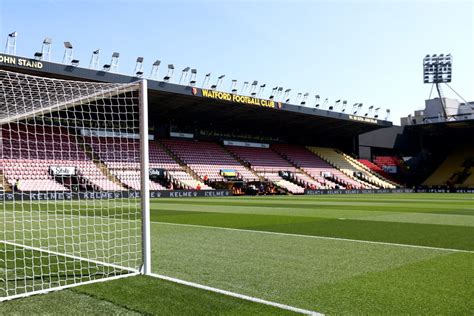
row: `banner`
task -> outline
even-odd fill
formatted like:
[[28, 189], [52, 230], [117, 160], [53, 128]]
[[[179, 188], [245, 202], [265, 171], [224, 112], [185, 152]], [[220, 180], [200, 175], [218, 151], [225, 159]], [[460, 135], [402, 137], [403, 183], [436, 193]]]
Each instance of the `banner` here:
[[224, 145], [229, 146], [247, 147], [258, 148], [269, 148], [270, 146], [270, 145], [266, 143], [262, 143], [248, 142], [236, 141], [224, 140]]
[[[192, 92], [193, 94], [201, 97], [214, 99], [227, 101], [237, 103], [260, 106], [261, 107], [276, 108], [280, 109], [282, 106], [281, 102], [276, 102], [272, 100], [261, 99], [251, 96], [246, 96], [229, 93], [220, 91], [204, 89], [193, 88]], [[198, 93], [200, 89], [200, 94]]]
[[[84, 200], [110, 199], [131, 198], [140, 198], [140, 191], [115, 191], [73, 192], [57, 192], [53, 191], [45, 192], [14, 192], [6, 192], [0, 191], [0, 201], [13, 201], [32, 200], [36, 201], [47, 200], [75, 200], [79, 199]], [[197, 197], [223, 197], [232, 195], [231, 191], [227, 190], [176, 190], [174, 191], [164, 190], [162, 191], [150, 191], [150, 198], [174, 198]]]
[[149, 176], [154, 177], [160, 177], [160, 178], [164, 177], [165, 173], [165, 169], [159, 168], [150, 168], [149, 171]]
[[235, 178], [237, 175], [236, 171], [233, 169], [222, 169], [221, 168], [220, 173], [223, 177]]
[[54, 176], [71, 176], [76, 175], [76, 168], [74, 167], [60, 166], [56, 166], [54, 165], [49, 167], [49, 173]]
[[412, 193], [416, 192], [412, 189], [349, 189], [331, 189], [329, 190], [305, 190], [305, 195], [324, 195], [347, 194], [367, 194], [388, 193]]
[[185, 138], [189, 139], [193, 139], [194, 138], [194, 134], [190, 133], [171, 132], [170, 133], [170, 137]]
[[382, 166], [382, 168], [385, 172], [390, 173], [397, 173], [397, 166]]
[[[81, 135], [85, 136], [104, 137], [116, 137], [123, 138], [136, 139], [140, 139], [140, 135], [135, 133], [129, 133], [116, 131], [112, 131], [99, 129], [81, 129]], [[148, 137], [149, 140], [154, 140], [154, 135], [149, 134]]]

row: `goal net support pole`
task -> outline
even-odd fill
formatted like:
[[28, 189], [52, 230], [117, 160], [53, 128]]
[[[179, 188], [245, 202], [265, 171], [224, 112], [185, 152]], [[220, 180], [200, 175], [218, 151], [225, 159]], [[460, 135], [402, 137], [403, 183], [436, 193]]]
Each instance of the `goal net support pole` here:
[[140, 82], [139, 87], [139, 113], [140, 113], [139, 117], [140, 123], [139, 122], [140, 136], [140, 161], [141, 183], [141, 199], [142, 221], [142, 228], [143, 260], [142, 273], [148, 276], [151, 272], [151, 251], [150, 228], [150, 205], [149, 182], [149, 151], [148, 128], [148, 108], [147, 85], [146, 79]]

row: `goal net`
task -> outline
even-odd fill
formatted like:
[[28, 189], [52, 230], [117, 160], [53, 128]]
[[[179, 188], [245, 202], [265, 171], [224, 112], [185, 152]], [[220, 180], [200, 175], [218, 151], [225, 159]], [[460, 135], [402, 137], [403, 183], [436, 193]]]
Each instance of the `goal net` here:
[[51, 79], [0, 70], [0, 204], [0, 301], [95, 282], [149, 272], [148, 165], [148, 147], [146, 81], [129, 84], [112, 84]]

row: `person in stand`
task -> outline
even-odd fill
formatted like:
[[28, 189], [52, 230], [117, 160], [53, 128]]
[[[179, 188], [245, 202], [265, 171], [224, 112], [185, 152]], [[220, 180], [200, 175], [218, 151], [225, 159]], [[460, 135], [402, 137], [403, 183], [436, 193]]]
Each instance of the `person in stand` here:
[[198, 183], [196, 187], [196, 190], [201, 190], [201, 187], [199, 183]]

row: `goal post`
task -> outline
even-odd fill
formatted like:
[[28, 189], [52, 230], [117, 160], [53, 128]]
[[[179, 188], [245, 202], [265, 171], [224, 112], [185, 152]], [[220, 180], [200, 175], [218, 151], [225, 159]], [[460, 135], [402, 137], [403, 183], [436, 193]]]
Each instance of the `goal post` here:
[[53, 79], [0, 70], [0, 204], [0, 301], [86, 284], [151, 272], [149, 194], [147, 81], [143, 80], [127, 84], [101, 83]]
[[143, 247], [142, 251], [143, 257], [142, 273], [148, 276], [151, 272], [151, 248], [150, 225], [150, 205], [149, 182], [149, 161], [148, 124], [148, 105], [147, 84], [147, 80], [142, 80], [139, 85], [140, 92], [139, 103], [139, 109], [140, 115], [139, 117], [140, 135], [146, 135], [140, 138], [140, 161], [141, 183], [141, 198], [142, 220], [142, 239]]

